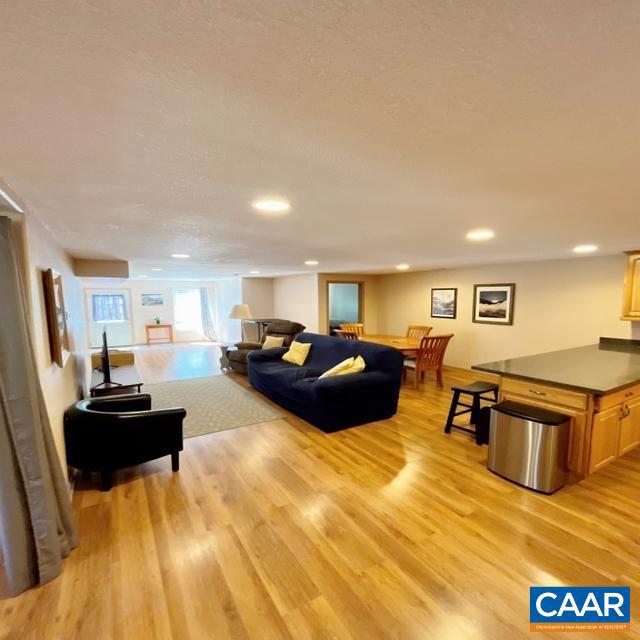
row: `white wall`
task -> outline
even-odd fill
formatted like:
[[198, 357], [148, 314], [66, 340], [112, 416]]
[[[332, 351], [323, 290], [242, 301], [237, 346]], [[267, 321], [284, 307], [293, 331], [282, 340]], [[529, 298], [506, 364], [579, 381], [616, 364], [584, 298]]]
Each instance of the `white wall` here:
[[[47, 230], [32, 215], [25, 215], [26, 226], [24, 230], [26, 266], [29, 286], [33, 328], [33, 337], [39, 376], [57, 450], [65, 470], [66, 466], [63, 427], [64, 410], [83, 396], [86, 386], [86, 341], [83, 308], [83, 299], [80, 281], [73, 275], [71, 259], [61, 247], [52, 240]], [[70, 355], [62, 368], [51, 361], [42, 275], [50, 267], [61, 274], [63, 282], [63, 294], [67, 316], [67, 326], [69, 338]]]
[[[207, 287], [210, 298], [215, 299], [220, 288], [222, 296], [222, 303], [226, 304], [229, 296], [234, 300], [228, 308], [221, 309], [220, 315], [223, 316], [221, 324], [225, 336], [228, 329], [226, 320], [232, 305], [241, 300], [240, 285], [240, 278], [228, 278], [233, 283], [230, 287], [225, 279], [207, 282], [187, 282], [164, 280], [120, 280], [97, 278], [82, 278], [83, 287], [85, 294], [85, 311], [88, 325], [92, 324], [85, 292], [98, 289], [119, 291], [128, 290], [131, 300], [131, 316], [134, 344], [146, 344], [145, 325], [153, 323], [155, 317], [159, 316], [162, 322], [175, 323], [173, 304], [173, 293], [175, 289], [198, 289], [202, 287]], [[204, 334], [200, 331], [178, 331], [174, 326], [174, 337], [176, 342], [189, 342], [204, 340]], [[165, 302], [162, 306], [143, 306], [141, 297], [143, 293], [161, 293]]]
[[[454, 366], [467, 367], [473, 364], [596, 343], [600, 336], [629, 338], [638, 333], [637, 327], [632, 330], [632, 323], [619, 320], [621, 311], [625, 256], [614, 256], [498, 265], [379, 276], [379, 311], [380, 330], [384, 333], [404, 334], [408, 324], [430, 324], [434, 326], [432, 333], [454, 333], [445, 362]], [[472, 323], [473, 284], [516, 283], [514, 326], [496, 326]], [[430, 318], [430, 291], [431, 287], [458, 287], [458, 311], [456, 320]]]
[[278, 277], [273, 279], [273, 312], [275, 317], [301, 323], [306, 326], [306, 332], [318, 332], [319, 325], [318, 298], [318, 279], [317, 274], [303, 274], [298, 275]]

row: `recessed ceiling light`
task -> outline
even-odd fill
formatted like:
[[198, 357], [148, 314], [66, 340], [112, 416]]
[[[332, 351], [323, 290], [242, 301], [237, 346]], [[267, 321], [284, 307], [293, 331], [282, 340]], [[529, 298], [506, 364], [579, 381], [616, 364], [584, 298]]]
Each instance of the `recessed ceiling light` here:
[[598, 246], [593, 244], [581, 244], [583, 245], [578, 245], [573, 248], [573, 252], [582, 254], [585, 253], [590, 253], [594, 252], [598, 250]]
[[256, 200], [252, 204], [253, 208], [262, 213], [274, 215], [283, 214], [289, 211], [291, 207], [290, 203], [286, 200], [282, 198], [265, 198]]
[[402, 264], [398, 264], [396, 267], [397, 270], [404, 271], [410, 269], [410, 265], [405, 263], [400, 263]]
[[304, 264], [310, 266], [315, 266], [319, 264], [320, 263], [316, 260], [306, 260]]
[[466, 239], [472, 241], [485, 241], [494, 238], [495, 234], [493, 230], [489, 229], [476, 229], [469, 231], [466, 235]]
[[256, 270], [252, 270], [251, 272], [250, 270], [250, 274], [257, 275], [255, 274], [260, 274], [260, 271]]
[[161, 268], [152, 268], [151, 270], [155, 272], [160, 272], [164, 270]]
[[186, 259], [190, 258], [190, 255], [186, 254], [178, 253], [170, 255], [172, 258], [181, 259]]

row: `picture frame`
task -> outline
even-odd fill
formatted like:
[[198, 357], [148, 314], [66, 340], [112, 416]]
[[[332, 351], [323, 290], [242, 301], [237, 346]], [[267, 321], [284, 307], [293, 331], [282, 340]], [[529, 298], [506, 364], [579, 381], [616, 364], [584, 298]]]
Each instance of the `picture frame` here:
[[141, 302], [142, 306], [164, 306], [164, 297], [162, 293], [141, 293]]
[[63, 367], [69, 355], [69, 344], [67, 326], [67, 315], [64, 300], [62, 275], [52, 269], [49, 269], [43, 272], [43, 285], [51, 358], [59, 367]]
[[455, 319], [457, 314], [457, 288], [431, 288], [431, 317], [436, 318]]
[[515, 283], [501, 283], [499, 284], [474, 284], [473, 312], [472, 321], [475, 323], [501, 325], [513, 325], [513, 320], [515, 293]]

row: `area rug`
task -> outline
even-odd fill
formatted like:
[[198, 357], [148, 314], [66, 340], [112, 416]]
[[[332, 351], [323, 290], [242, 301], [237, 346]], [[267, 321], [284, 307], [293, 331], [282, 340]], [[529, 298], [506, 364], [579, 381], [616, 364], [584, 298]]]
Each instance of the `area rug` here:
[[264, 401], [255, 393], [243, 388], [224, 375], [220, 375], [152, 384], [145, 384], [141, 390], [152, 395], [152, 408], [185, 407], [187, 414], [183, 426], [183, 434], [185, 438], [232, 429], [282, 418], [285, 414]]

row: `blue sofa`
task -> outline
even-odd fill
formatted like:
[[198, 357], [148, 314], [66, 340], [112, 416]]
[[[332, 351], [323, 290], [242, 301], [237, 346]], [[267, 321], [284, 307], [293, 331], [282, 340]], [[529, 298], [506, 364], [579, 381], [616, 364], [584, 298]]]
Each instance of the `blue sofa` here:
[[[312, 344], [307, 360], [301, 367], [283, 361], [282, 356], [288, 349], [280, 348], [252, 351], [248, 357], [248, 379], [253, 387], [281, 406], [326, 432], [330, 432], [391, 417], [396, 413], [403, 368], [403, 355], [395, 349], [361, 341], [348, 340], [310, 333], [300, 333], [295, 341]], [[366, 370], [360, 373], [317, 379], [322, 373], [349, 357], [359, 355], [365, 359]]]

